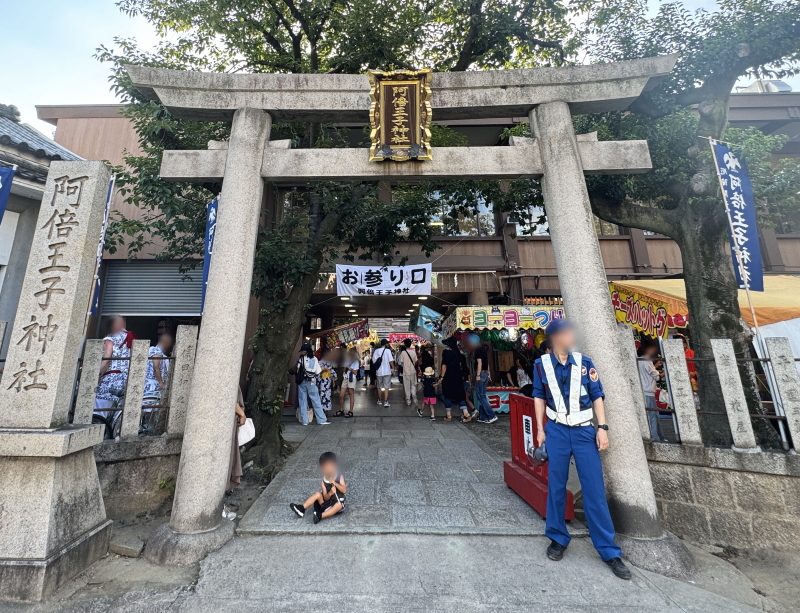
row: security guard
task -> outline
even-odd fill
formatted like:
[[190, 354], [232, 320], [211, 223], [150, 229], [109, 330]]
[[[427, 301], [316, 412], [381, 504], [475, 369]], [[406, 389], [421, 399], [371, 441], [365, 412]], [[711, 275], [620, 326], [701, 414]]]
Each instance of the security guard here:
[[[537, 446], [545, 445], [549, 462], [548, 495], [546, 517], [546, 535], [552, 540], [546, 551], [549, 560], [560, 561], [571, 539], [565, 524], [566, 488], [571, 457], [574, 456], [578, 475], [581, 483], [584, 509], [592, 543], [601, 557], [618, 578], [631, 579], [631, 573], [621, 560], [621, 550], [614, 541], [615, 532], [605, 494], [602, 467], [599, 451], [608, 448], [607, 426], [605, 422], [603, 386], [591, 359], [571, 350], [575, 344], [575, 335], [571, 323], [565, 319], [555, 319], [546, 327], [546, 335], [552, 346], [552, 353], [544, 355], [534, 363], [533, 393], [538, 431]], [[592, 419], [596, 415], [599, 429], [593, 426]], [[548, 420], [545, 426], [544, 419], [546, 413]]]

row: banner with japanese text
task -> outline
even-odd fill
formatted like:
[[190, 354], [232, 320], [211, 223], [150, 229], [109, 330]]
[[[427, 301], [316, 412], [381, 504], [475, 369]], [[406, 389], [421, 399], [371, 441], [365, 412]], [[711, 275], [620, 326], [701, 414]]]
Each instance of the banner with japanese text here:
[[495, 413], [510, 413], [510, 395], [513, 393], [519, 393], [518, 388], [487, 387], [486, 394], [490, 406]]
[[652, 338], [667, 338], [669, 326], [668, 304], [653, 297], [610, 282], [609, 286], [612, 302], [617, 322], [626, 324]]
[[370, 336], [369, 321], [366, 319], [332, 329], [323, 334], [323, 344], [332, 348], [353, 343], [359, 340]]
[[213, 252], [218, 208], [218, 199], [215, 199], [207, 205], [207, 211], [206, 228], [204, 242], [204, 255], [201, 296], [201, 307], [200, 311], [202, 316], [204, 308], [210, 265]]
[[716, 165], [726, 209], [730, 217], [729, 233], [734, 271], [739, 289], [748, 289], [752, 291], [764, 291], [762, 262], [756, 218], [755, 202], [746, 162], [741, 156], [734, 153], [728, 146], [711, 140]]
[[0, 221], [1, 223], [6, 209], [15, 172], [15, 167], [0, 167]]
[[366, 266], [336, 265], [336, 278], [337, 296], [379, 295], [430, 295], [431, 289], [432, 263], [415, 265], [378, 267], [380, 266]]
[[404, 342], [406, 339], [410, 339], [414, 344], [423, 344], [427, 342], [427, 340], [413, 333], [390, 333], [388, 336], [389, 343], [396, 344]]
[[509, 329], [513, 328], [526, 329], [545, 329], [551, 320], [565, 317], [563, 306], [495, 306], [471, 306], [457, 307], [445, 320], [442, 326], [442, 336], [446, 338], [452, 335], [456, 330], [479, 329]]

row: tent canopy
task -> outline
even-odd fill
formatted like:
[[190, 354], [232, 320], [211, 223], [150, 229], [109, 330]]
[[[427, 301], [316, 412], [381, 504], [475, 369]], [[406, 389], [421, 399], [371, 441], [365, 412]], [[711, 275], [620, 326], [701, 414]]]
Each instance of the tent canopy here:
[[[800, 277], [786, 275], [764, 276], [764, 292], [750, 292], [759, 325], [767, 325], [800, 317]], [[670, 315], [688, 313], [684, 281], [680, 279], [659, 279], [657, 280], [614, 281], [614, 285], [623, 286], [668, 303]], [[754, 326], [747, 299], [745, 290], [739, 290], [739, 301], [742, 317], [749, 326]]]

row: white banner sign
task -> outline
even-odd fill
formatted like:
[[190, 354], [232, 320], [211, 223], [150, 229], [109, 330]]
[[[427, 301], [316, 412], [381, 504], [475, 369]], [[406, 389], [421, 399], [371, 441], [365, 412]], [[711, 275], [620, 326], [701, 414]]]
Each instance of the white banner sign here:
[[426, 264], [382, 267], [368, 266], [336, 265], [336, 275], [337, 295], [341, 296], [376, 295], [431, 295], [431, 280], [432, 264]]

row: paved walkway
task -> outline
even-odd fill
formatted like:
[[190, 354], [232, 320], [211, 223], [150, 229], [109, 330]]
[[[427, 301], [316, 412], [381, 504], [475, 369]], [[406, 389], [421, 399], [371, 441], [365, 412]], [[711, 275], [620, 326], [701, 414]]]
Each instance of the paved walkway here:
[[[377, 407], [374, 391], [359, 391], [354, 419], [334, 418], [331, 426], [293, 426], [309, 432], [304, 442], [240, 522], [237, 533], [244, 535], [309, 532], [543, 535], [545, 521], [503, 482], [502, 459], [460, 423], [418, 417], [414, 408], [404, 405], [400, 390], [394, 389], [391, 395], [392, 407]], [[314, 525], [309, 514], [301, 520], [289, 509], [289, 502], [303, 503], [310, 494], [319, 489], [318, 457], [325, 451], [335, 452], [348, 485], [347, 512]], [[575, 535], [586, 535], [583, 526], [573, 521]]]
[[622, 581], [613, 576], [595, 554], [588, 539], [575, 539], [560, 563], [549, 562], [544, 555], [545, 537], [447, 536], [409, 534], [359, 535], [316, 534], [238, 537], [202, 562], [197, 585], [166, 591], [146, 590], [75, 602], [51, 602], [37, 606], [10, 605], [0, 610], [12, 613], [284, 613], [544, 613], [751, 613], [755, 610], [690, 584], [634, 569], [632, 581]]
[[[304, 442], [239, 524], [237, 538], [203, 560], [195, 585], [159, 588], [149, 579], [132, 583], [134, 591], [124, 590], [124, 581], [103, 596], [92, 597], [92, 583], [69, 599], [69, 586], [41, 605], [0, 605], [0, 612], [19, 613], [215, 613], [220, 611], [294, 613], [366, 613], [447, 612], [486, 613], [547, 612], [747, 613], [755, 610], [690, 584], [634, 569], [632, 582], [619, 581], [602, 563], [587, 538], [575, 538], [561, 563], [546, 560], [542, 519], [502, 483], [501, 459], [463, 425], [422, 419], [393, 392], [393, 407], [377, 407], [373, 393], [360, 392], [355, 419], [337, 419], [329, 426], [287, 424], [287, 439]], [[320, 453], [331, 449], [339, 454], [349, 487], [347, 512], [314, 526], [309, 517], [299, 520], [288, 508], [289, 501], [301, 501], [318, 486], [317, 460]], [[126, 575], [150, 577], [149, 564], [142, 559], [125, 561]], [[711, 578], [715, 592], [730, 594], [718, 585], [717, 572]], [[586, 534], [580, 525], [574, 525], [574, 534]]]

